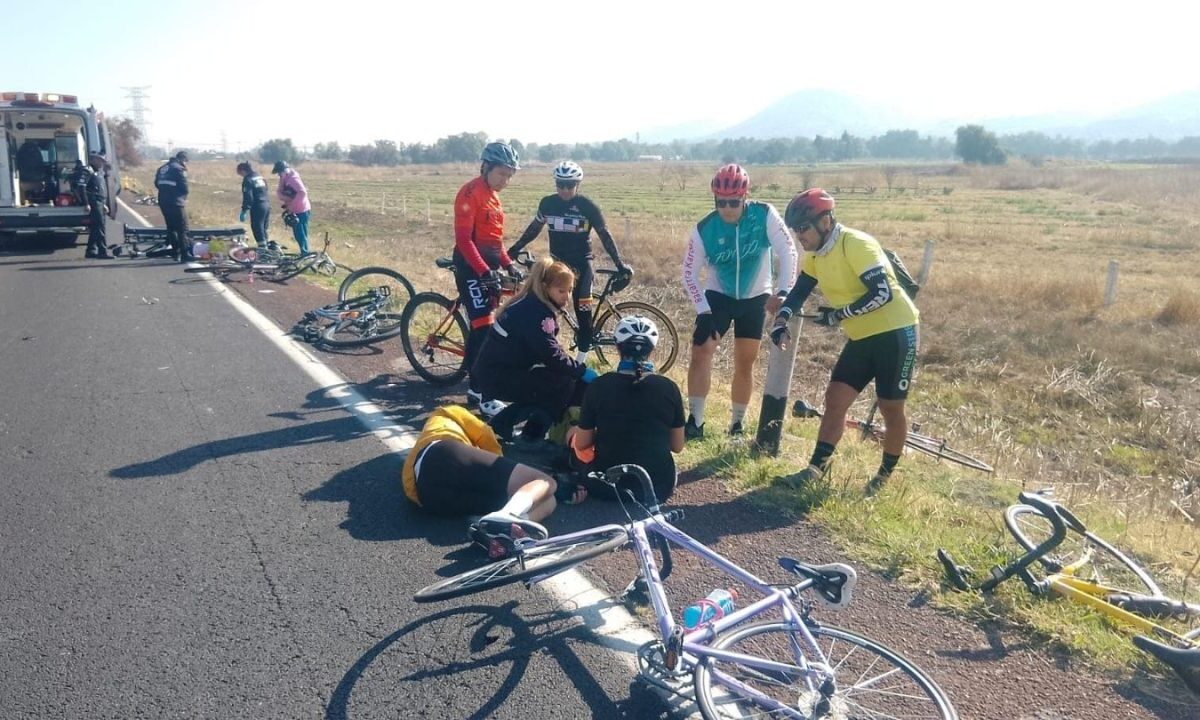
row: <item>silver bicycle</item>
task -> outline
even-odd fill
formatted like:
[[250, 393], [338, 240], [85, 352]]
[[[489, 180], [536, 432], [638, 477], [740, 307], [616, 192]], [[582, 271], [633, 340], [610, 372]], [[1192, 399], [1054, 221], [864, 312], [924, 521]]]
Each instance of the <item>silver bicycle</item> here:
[[[637, 465], [620, 465], [593, 476], [617, 488], [626, 477], [639, 481], [648, 504], [633, 502], [645, 512], [645, 518], [623, 524], [607, 525], [538, 541], [523, 539], [512, 541], [510, 557], [432, 584], [414, 595], [418, 603], [452, 598], [518, 582], [529, 586], [606, 553], [630, 546], [639, 561], [639, 575], [653, 607], [659, 637], [639, 652], [641, 675], [646, 681], [671, 689], [664, 679], [691, 679], [697, 705], [705, 718], [916, 718], [958, 718], [947, 696], [926, 673], [891, 649], [852, 632], [817, 622], [811, 615], [814, 602], [840, 609], [849, 603], [856, 578], [853, 568], [842, 564], [811, 566], [785, 556], [778, 559], [781, 567], [795, 577], [783, 585], [766, 582], [692, 538], [672, 524], [683, 518], [683, 510], [660, 510], [648, 473]], [[675, 620], [662, 583], [670, 573], [672, 544], [695, 555], [758, 594], [760, 599], [690, 631]], [[656, 548], [662, 556], [661, 572], [654, 552]]]

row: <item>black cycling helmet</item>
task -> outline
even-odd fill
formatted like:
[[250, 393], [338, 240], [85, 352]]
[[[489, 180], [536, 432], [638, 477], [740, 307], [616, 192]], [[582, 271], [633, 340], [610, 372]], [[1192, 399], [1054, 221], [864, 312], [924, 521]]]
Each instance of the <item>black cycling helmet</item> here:
[[272, 174], [280, 174], [289, 167], [288, 163], [281, 160], [275, 162], [272, 169]]
[[519, 155], [509, 144], [501, 142], [493, 142], [487, 144], [483, 150], [481, 156], [481, 161], [486, 164], [493, 165], [501, 165], [512, 168], [514, 170], [519, 170]]

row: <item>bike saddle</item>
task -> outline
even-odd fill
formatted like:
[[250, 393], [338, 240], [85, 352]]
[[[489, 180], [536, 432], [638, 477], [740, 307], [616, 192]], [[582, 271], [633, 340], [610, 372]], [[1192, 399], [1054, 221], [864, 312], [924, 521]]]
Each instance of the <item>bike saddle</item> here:
[[1162, 619], [1174, 618], [1185, 621], [1193, 617], [1200, 617], [1200, 607], [1166, 597], [1159, 597], [1120, 593], [1110, 594], [1105, 598], [1109, 603], [1147, 617]]
[[845, 564], [837, 563], [816, 566], [808, 565], [790, 557], [781, 557], [778, 562], [784, 570], [813, 581], [812, 589], [815, 590], [818, 601], [827, 606], [837, 609], [846, 608], [850, 602], [856, 581], [856, 573], [853, 568]]
[[454, 266], [454, 262], [452, 258], [446, 257], [440, 257], [435, 260], [436, 267], [443, 269], [449, 269]]
[[1173, 670], [1190, 690], [1195, 693], [1200, 694], [1200, 646], [1184, 649], [1176, 648], [1154, 640], [1148, 637], [1139, 635], [1133, 638], [1133, 643], [1140, 649], [1150, 654]]

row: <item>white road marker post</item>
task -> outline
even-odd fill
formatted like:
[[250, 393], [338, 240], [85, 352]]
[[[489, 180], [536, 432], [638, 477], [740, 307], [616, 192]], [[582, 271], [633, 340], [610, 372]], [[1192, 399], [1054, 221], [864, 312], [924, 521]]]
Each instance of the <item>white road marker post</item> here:
[[763, 395], [755, 444], [759, 452], [775, 456], [779, 454], [783, 423], [787, 407], [791, 380], [794, 369], [798, 342], [802, 328], [803, 320], [798, 312], [793, 315], [788, 324], [791, 340], [784, 351], [768, 340], [768, 369], [763, 388]]
[[1110, 260], [1108, 264], [1105, 290], [1103, 303], [1105, 307], [1110, 307], [1115, 304], [1117, 293], [1119, 269], [1119, 262], [1115, 260]]

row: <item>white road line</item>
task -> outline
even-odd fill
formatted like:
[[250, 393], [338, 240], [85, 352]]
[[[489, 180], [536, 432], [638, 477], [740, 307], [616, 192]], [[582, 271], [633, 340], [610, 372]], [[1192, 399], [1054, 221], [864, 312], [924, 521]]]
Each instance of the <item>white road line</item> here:
[[152, 227], [152, 224], [148, 221], [136, 211], [133, 209], [118, 196], [116, 199], [119, 205], [121, 206], [135, 218], [145, 227]]
[[[221, 294], [255, 327], [306, 373], [328, 397], [336, 400], [353, 415], [392, 452], [402, 454], [411, 449], [420, 431], [410, 426], [396, 424], [376, 405], [365, 398], [334, 370], [327, 366], [234, 291]], [[617, 653], [633, 672], [637, 672], [636, 648], [655, 639], [654, 635], [618, 603], [575, 570], [571, 569], [539, 584], [564, 608], [576, 613], [595, 635], [598, 643]], [[219, 288], [219, 281], [207, 275], [206, 280]], [[690, 714], [692, 706], [682, 711]], [[674, 703], [678, 698], [665, 698]]]

